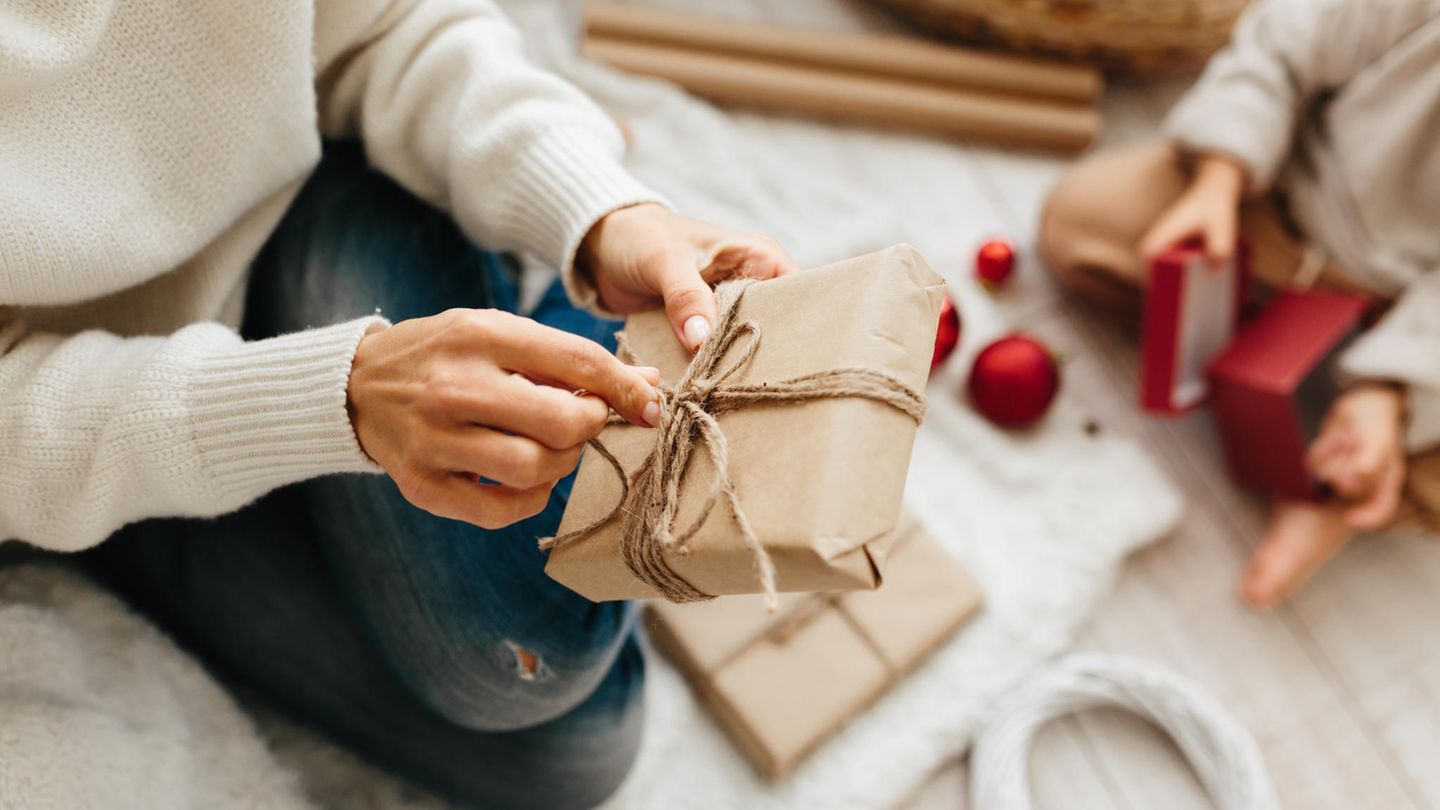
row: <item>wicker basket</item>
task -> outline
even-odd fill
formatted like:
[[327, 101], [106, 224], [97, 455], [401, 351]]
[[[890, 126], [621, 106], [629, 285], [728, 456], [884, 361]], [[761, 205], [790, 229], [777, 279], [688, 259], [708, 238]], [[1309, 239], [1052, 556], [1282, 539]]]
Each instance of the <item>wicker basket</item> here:
[[1088, 61], [1115, 73], [1150, 76], [1192, 73], [1227, 40], [1230, 28], [1248, 0], [879, 0], [875, 1], [939, 36]]

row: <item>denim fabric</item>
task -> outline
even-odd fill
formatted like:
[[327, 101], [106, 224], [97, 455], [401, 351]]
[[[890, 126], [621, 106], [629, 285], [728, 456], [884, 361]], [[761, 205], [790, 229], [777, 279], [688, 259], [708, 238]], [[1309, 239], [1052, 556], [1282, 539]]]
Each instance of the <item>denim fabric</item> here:
[[[128, 527], [91, 553], [92, 569], [208, 661], [336, 740], [427, 788], [476, 807], [561, 808], [593, 806], [614, 790], [634, 759], [641, 730], [643, 669], [633, 606], [623, 603], [592, 604], [546, 577], [536, 539], [557, 528], [572, 480], [562, 481], [543, 514], [493, 532], [429, 515], [405, 502], [387, 476], [333, 476], [289, 487], [219, 520], [152, 520]], [[473, 248], [449, 219], [370, 170], [354, 144], [329, 144], [319, 168], [256, 263], [243, 331], [253, 339], [381, 311], [393, 320], [429, 315], [453, 307], [515, 307], [517, 278], [508, 258]], [[532, 318], [613, 345], [614, 325], [572, 308], [558, 284], [548, 291]], [[517, 647], [534, 654], [534, 667], [517, 655]]]

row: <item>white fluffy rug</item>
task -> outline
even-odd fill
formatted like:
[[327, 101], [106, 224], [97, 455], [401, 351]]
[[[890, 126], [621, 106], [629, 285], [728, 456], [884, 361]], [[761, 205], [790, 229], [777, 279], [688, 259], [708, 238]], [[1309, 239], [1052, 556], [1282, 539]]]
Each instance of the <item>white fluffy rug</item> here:
[[[930, 413], [917, 445], [907, 498], [911, 507], [981, 583], [987, 595], [987, 610], [932, 659], [779, 786], [763, 786], [695, 702], [674, 668], [652, 657], [647, 736], [640, 762], [611, 808], [883, 808], [905, 797], [937, 766], [964, 751], [981, 710], [1043, 660], [1067, 648], [1130, 552], [1165, 535], [1180, 514], [1178, 494], [1132, 443], [1110, 435], [1088, 436], [1079, 407], [1063, 399], [1043, 428], [1026, 437], [1000, 434], [975, 417], [953, 396], [965, 358], [957, 358], [932, 386]], [[26, 567], [0, 572], [0, 807], [61, 808], [443, 808], [262, 711], [259, 730], [196, 665], [110, 598], [53, 569]], [[961, 150], [937, 142], [726, 116], [663, 85], [570, 65], [571, 76], [630, 124], [635, 134], [634, 169], [692, 215], [775, 233], [804, 264], [820, 263], [904, 240], [917, 243], [957, 286], [964, 313], [967, 349], [1004, 328], [994, 310], [952, 270], [972, 247], [974, 233], [951, 222], [935, 192], [969, 160]], [[515, 0], [513, 4], [543, 57], [566, 52], [551, 2]]]

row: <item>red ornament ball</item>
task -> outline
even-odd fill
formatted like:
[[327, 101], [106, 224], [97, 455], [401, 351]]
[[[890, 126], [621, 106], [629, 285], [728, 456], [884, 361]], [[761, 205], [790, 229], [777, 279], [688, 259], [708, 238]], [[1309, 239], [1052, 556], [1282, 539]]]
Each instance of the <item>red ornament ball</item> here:
[[1009, 428], [1023, 428], [1034, 424], [1046, 414], [1058, 392], [1060, 383], [1059, 366], [1053, 353], [1040, 341], [1022, 334], [1015, 334], [993, 341], [976, 356], [968, 382], [969, 397], [974, 407], [994, 424]]
[[959, 314], [950, 297], [947, 293], [942, 299], [939, 317], [939, 321], [930, 370], [931, 375], [939, 368], [955, 349], [958, 344], [962, 330]]
[[975, 266], [976, 273], [982, 285], [991, 290], [997, 289], [1007, 284], [1014, 272], [1015, 266], [1015, 252], [1013, 246], [1005, 239], [995, 238], [982, 243], [976, 255]]

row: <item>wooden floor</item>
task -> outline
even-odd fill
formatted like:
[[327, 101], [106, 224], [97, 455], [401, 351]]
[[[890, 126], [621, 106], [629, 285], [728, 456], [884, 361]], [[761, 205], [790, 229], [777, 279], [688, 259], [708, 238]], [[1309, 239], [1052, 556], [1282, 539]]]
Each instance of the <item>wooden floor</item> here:
[[[1167, 665], [1196, 679], [1233, 710], [1257, 736], [1286, 808], [1372, 810], [1440, 807], [1440, 546], [1419, 536], [1383, 537], [1359, 542], [1325, 569], [1298, 598], [1268, 614], [1249, 612], [1235, 598], [1235, 582], [1262, 527], [1263, 507], [1227, 482], [1205, 414], [1165, 422], [1144, 417], [1134, 406], [1136, 352], [1133, 334], [1082, 310], [1055, 290], [1030, 250], [1019, 285], [1003, 298], [1014, 322], [1051, 339], [1071, 357], [1065, 369], [1067, 389], [1103, 417], [1105, 428], [1134, 436], [1159, 458], [1188, 497], [1188, 512], [1175, 536], [1136, 556], [1079, 646], [1128, 653]], [[1031, 761], [1037, 808], [1188, 809], [1212, 806], [1167, 740], [1149, 726], [1117, 714], [1094, 713], [1054, 724], [1042, 733]], [[952, 175], [931, 208], [957, 224], [955, 244], [928, 247], [958, 265], [957, 243], [967, 253], [986, 230], [1010, 234], [1028, 248], [1043, 196], [1067, 163], [968, 144], [958, 158], [947, 149], [944, 160], [965, 163], [958, 183]], [[798, 25], [837, 28], [888, 26], [891, 22], [857, 0], [729, 0], [698, 3], [708, 10]], [[1107, 144], [1153, 136], [1159, 121], [1184, 84], [1113, 86], [1103, 104]], [[909, 810], [953, 810], [967, 806], [965, 764], [959, 761], [941, 771], [904, 806]], [[697, 0], [632, 0], [640, 4], [696, 7]], [[908, 179], [865, 177], [883, 195], [887, 183], [908, 183]]]

